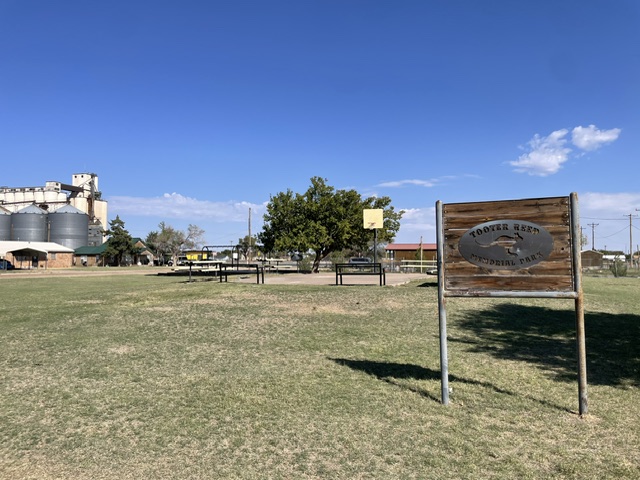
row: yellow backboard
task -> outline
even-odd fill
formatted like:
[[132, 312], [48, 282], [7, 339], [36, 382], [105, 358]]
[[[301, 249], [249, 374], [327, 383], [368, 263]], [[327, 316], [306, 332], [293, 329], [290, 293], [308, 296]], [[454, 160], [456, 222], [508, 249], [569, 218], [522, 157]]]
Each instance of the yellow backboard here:
[[363, 211], [364, 229], [376, 229], [383, 228], [383, 209], [365, 209]]

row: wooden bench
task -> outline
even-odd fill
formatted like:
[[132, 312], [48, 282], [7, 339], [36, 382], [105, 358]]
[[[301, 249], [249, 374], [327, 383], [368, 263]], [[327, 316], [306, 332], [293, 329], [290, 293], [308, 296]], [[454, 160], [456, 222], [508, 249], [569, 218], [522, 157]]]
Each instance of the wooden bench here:
[[379, 286], [386, 285], [386, 276], [385, 269], [383, 268], [381, 263], [371, 263], [353, 264], [348, 263], [344, 264], [335, 264], [336, 278], [336, 285], [343, 285], [343, 276], [361, 275], [379, 276]]

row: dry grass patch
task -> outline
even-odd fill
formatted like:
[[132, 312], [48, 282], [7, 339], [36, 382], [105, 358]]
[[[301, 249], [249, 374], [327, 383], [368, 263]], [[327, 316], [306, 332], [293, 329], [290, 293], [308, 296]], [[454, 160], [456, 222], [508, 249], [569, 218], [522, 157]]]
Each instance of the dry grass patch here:
[[[640, 386], [637, 282], [594, 279], [587, 280], [587, 321], [591, 414], [584, 420], [577, 416], [572, 304], [558, 302], [452, 299], [449, 305], [451, 407], [440, 406], [436, 286], [412, 284], [399, 288], [262, 285], [207, 282], [183, 283], [169, 277], [119, 277], [1, 280], [6, 306], [0, 313], [0, 425], [0, 478], [118, 478], [332, 478], [637, 478], [640, 474], [640, 404], [636, 401]], [[84, 294], [90, 302], [77, 301]]]

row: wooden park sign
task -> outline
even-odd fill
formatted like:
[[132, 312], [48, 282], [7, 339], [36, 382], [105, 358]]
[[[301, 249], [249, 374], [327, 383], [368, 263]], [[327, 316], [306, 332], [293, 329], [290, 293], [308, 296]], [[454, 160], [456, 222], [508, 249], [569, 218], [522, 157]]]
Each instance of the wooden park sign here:
[[580, 236], [577, 195], [573, 192], [571, 196], [517, 200], [443, 204], [439, 200], [436, 204], [441, 367], [442, 375], [442, 402], [448, 405], [448, 368], [446, 334], [446, 297], [527, 297], [575, 299], [578, 354], [579, 398], [580, 415], [587, 414], [586, 353], [584, 334], [584, 309], [581, 279]]

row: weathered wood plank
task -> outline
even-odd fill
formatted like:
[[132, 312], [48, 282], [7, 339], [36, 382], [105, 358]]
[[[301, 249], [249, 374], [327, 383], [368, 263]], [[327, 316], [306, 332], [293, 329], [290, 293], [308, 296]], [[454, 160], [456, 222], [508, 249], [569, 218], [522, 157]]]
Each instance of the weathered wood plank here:
[[530, 212], [543, 217], [544, 213], [563, 211], [569, 212], [570, 206], [569, 197], [550, 197], [544, 198], [499, 201], [476, 202], [464, 203], [451, 203], [443, 205], [443, 212], [445, 216], [452, 215], [458, 216], [479, 215], [483, 215], [508, 212], [518, 212], [520, 209], [523, 213]]
[[445, 282], [445, 289], [450, 291], [453, 290], [500, 290], [505, 289], [509, 290], [530, 291], [570, 291], [574, 289], [574, 284], [572, 277], [562, 276], [507, 276], [485, 275], [476, 275], [474, 276], [448, 276]]
[[[465, 260], [457, 249], [446, 249], [445, 254], [445, 261], [452, 265], [456, 263], [468, 263], [466, 259]], [[557, 249], [552, 251], [548, 258], [540, 263], [543, 264], [550, 262], [566, 261], [570, 265], [570, 257], [568, 260], [566, 257], [566, 249]]]
[[[453, 291], [497, 291], [501, 290], [528, 291], [571, 291], [575, 288], [572, 258], [570, 197], [554, 197], [550, 198], [451, 204], [443, 205], [443, 244], [445, 289]], [[473, 238], [485, 235], [491, 240], [502, 237], [499, 220], [511, 220], [503, 226], [507, 240], [518, 229], [517, 221], [528, 222], [543, 228], [551, 237], [553, 244], [544, 252], [544, 259], [531, 265], [524, 255], [506, 253], [492, 258], [483, 254], [489, 243], [475, 245]], [[460, 253], [460, 241], [465, 238], [468, 259], [469, 247], [475, 259], [472, 263]], [[482, 224], [488, 223], [497, 230], [486, 230], [482, 233]], [[477, 234], [473, 233], [473, 227], [480, 227]]]
[[470, 276], [477, 275], [514, 276], [518, 277], [525, 276], [543, 275], [552, 276], [563, 276], [572, 274], [572, 266], [570, 262], [542, 262], [531, 267], [518, 270], [510, 270], [490, 269], [481, 267], [468, 263], [459, 262], [448, 265], [448, 274], [452, 276]]

